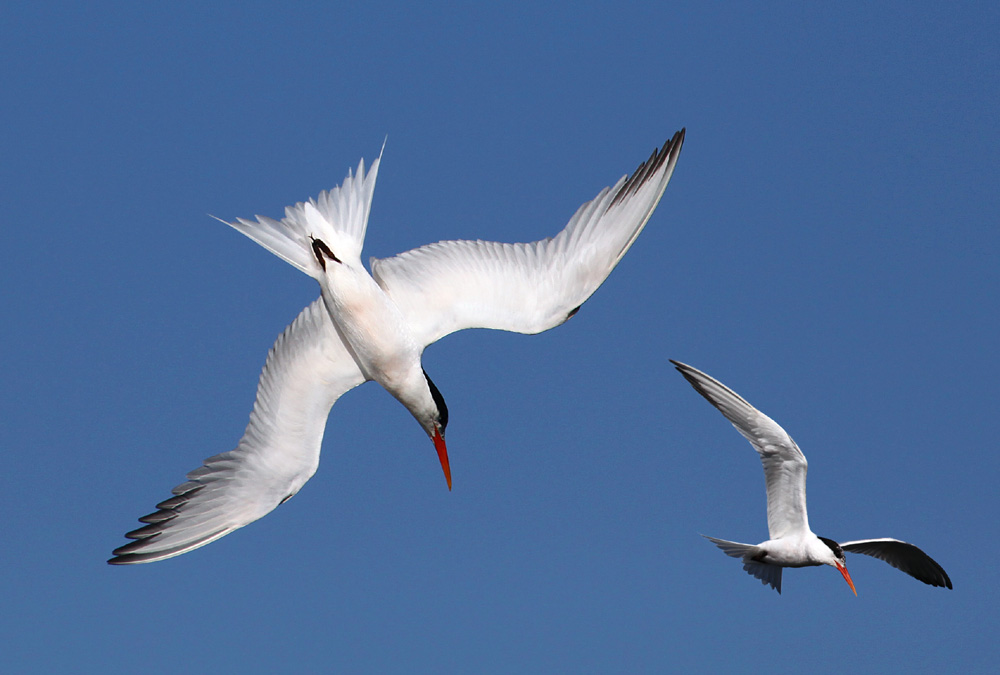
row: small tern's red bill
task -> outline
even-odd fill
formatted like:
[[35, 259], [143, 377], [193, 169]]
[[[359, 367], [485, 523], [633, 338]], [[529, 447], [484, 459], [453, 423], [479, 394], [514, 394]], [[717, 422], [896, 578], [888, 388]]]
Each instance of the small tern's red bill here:
[[852, 590], [857, 598], [857, 592], [854, 584], [848, 572], [846, 567], [841, 565], [840, 563], [837, 563], [837, 568], [841, 573]]

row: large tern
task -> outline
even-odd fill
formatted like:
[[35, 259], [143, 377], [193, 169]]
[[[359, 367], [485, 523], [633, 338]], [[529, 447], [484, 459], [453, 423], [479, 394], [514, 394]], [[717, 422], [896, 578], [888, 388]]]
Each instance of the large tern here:
[[596, 291], [635, 241], [658, 204], [675, 167], [685, 137], [682, 129], [627, 177], [600, 191], [595, 198], [582, 205], [556, 237], [530, 243], [509, 244], [480, 241], [442, 241], [384, 259], [370, 259], [371, 275], [360, 260], [381, 153], [365, 174], [363, 159], [355, 175], [349, 173], [342, 186], [287, 208], [281, 222], [264, 216], [228, 224], [319, 282], [322, 293], [280, 334], [265, 362], [247, 429], [235, 449], [206, 459], [153, 513], [138, 519], [146, 525], [124, 535], [134, 541], [115, 550], [111, 564], [147, 563], [173, 557], [205, 545], [264, 516], [299, 491], [317, 469], [328, 412], [342, 394], [369, 380], [377, 381], [410, 411], [434, 443], [450, 490], [451, 476], [445, 440], [448, 413], [443, 397], [420, 364], [424, 348], [448, 334], [466, 328], [492, 328], [534, 335], [564, 323]]
[[846, 567], [844, 551], [868, 555], [879, 559], [929, 585], [952, 588], [952, 582], [942, 567], [919, 548], [909, 543], [889, 538], [859, 540], [839, 543], [814, 534], [809, 527], [806, 505], [807, 460], [792, 438], [775, 422], [716, 379], [688, 365], [671, 360], [678, 370], [698, 392], [722, 413], [759, 453], [764, 468], [767, 492], [769, 541], [753, 545], [706, 537], [728, 555], [743, 560], [745, 571], [781, 593], [782, 568], [829, 565], [838, 569], [856, 596], [856, 589]]

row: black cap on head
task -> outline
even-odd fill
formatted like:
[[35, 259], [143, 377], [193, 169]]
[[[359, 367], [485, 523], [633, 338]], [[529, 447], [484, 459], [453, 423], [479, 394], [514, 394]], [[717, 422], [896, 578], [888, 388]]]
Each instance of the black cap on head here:
[[431, 394], [439, 413], [439, 421], [442, 431], [447, 427], [448, 421], [448, 410], [443, 397], [438, 389], [424, 370], [423, 372], [429, 387]]
[[843, 550], [839, 544], [835, 541], [830, 539], [818, 536], [821, 541], [829, 547], [838, 560], [843, 560], [845, 556]]

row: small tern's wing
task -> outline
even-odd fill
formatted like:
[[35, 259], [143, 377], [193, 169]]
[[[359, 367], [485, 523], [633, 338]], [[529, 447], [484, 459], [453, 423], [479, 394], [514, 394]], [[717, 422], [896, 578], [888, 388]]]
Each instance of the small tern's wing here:
[[860, 540], [840, 543], [842, 550], [868, 555], [884, 561], [892, 566], [929, 585], [952, 588], [952, 583], [946, 572], [938, 563], [916, 546], [902, 541], [890, 538], [880, 538], [878, 539]]
[[768, 507], [769, 538], [776, 539], [809, 531], [806, 504], [806, 485], [807, 461], [795, 442], [778, 424], [755, 408], [732, 390], [714, 378], [688, 365], [671, 360], [678, 370], [698, 392], [722, 413], [759, 453], [765, 473]]

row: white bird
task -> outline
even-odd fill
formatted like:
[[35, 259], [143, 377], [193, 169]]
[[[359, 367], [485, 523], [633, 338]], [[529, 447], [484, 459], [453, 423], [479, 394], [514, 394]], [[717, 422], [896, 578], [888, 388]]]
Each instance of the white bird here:
[[755, 408], [732, 390], [710, 376], [688, 365], [670, 360], [694, 388], [722, 413], [759, 453], [764, 468], [767, 492], [769, 540], [757, 545], [746, 544], [706, 537], [729, 556], [742, 559], [746, 572], [781, 592], [782, 568], [827, 565], [837, 568], [857, 596], [856, 589], [846, 567], [844, 551], [865, 554], [879, 559], [929, 585], [952, 588], [952, 582], [941, 566], [915, 545], [889, 538], [859, 540], [840, 543], [814, 534], [809, 527], [806, 505], [806, 485], [807, 461], [797, 444], [778, 424]]
[[281, 222], [266, 217], [227, 223], [319, 282], [322, 296], [306, 307], [278, 339], [268, 355], [246, 431], [235, 449], [206, 459], [153, 513], [138, 519], [147, 525], [124, 535], [134, 541], [115, 550], [109, 564], [147, 563], [173, 557], [209, 543], [264, 516], [296, 493], [317, 469], [328, 412], [342, 394], [369, 380], [377, 381], [410, 411], [435, 445], [450, 490], [452, 481], [444, 436], [449, 417], [443, 397], [421, 366], [423, 349], [446, 335], [467, 328], [492, 328], [534, 335], [567, 321], [598, 288], [632, 245], [658, 204], [672, 174], [685, 137], [682, 129], [634, 171], [581, 206], [556, 238], [514, 244], [479, 241], [443, 241], [380, 260], [371, 258], [369, 275], [360, 259], [381, 153], [365, 175], [363, 159], [355, 176], [349, 173], [342, 186], [286, 209]]

